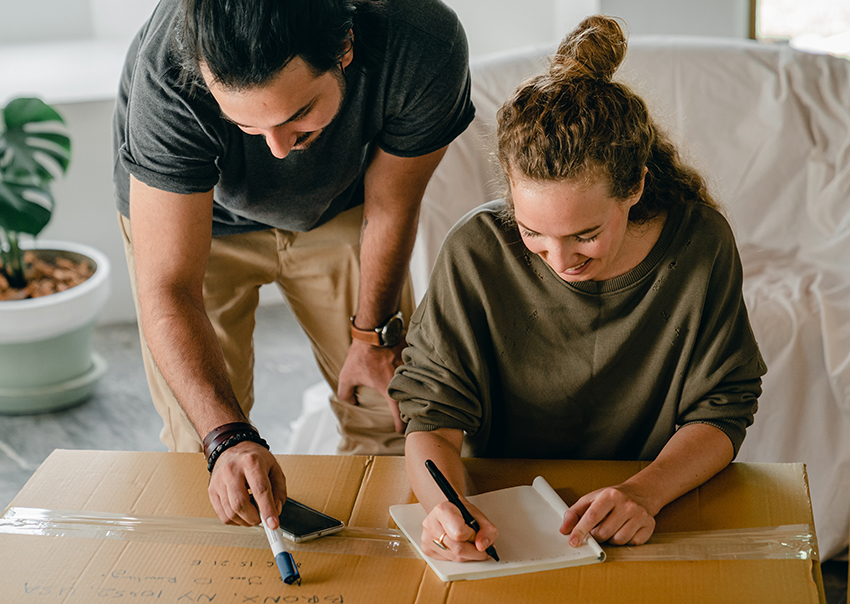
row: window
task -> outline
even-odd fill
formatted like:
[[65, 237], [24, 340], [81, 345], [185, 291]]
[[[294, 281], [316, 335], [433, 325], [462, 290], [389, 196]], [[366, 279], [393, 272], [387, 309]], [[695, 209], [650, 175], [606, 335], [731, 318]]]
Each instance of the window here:
[[791, 46], [801, 50], [829, 53], [850, 58], [850, 2], [831, 0], [752, 0], [755, 4], [755, 39], [767, 41], [788, 41]]

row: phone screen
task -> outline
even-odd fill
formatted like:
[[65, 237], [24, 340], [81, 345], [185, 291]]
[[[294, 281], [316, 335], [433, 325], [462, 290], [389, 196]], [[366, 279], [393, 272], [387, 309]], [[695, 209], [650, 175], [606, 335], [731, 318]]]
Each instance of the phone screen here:
[[288, 497], [279, 516], [281, 528], [287, 538], [296, 542], [304, 541], [332, 533], [342, 529], [344, 525], [341, 521], [313, 509]]

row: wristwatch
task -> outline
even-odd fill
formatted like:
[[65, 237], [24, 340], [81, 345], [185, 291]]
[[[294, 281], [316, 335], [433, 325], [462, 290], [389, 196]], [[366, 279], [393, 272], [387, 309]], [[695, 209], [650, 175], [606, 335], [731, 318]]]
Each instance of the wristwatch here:
[[372, 329], [363, 330], [356, 327], [354, 323], [355, 317], [350, 317], [352, 338], [369, 344], [378, 347], [393, 347], [401, 341], [404, 330], [404, 322], [401, 310], [390, 317], [381, 325]]

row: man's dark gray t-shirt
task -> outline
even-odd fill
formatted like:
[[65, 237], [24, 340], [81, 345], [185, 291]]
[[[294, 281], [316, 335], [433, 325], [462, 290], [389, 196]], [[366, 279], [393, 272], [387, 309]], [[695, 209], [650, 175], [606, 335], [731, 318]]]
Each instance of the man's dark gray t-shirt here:
[[184, 194], [214, 190], [213, 236], [276, 228], [303, 232], [317, 227], [342, 212], [363, 203], [363, 175], [373, 144], [394, 156], [417, 157], [445, 147], [468, 126], [475, 114], [471, 99], [466, 36], [455, 14], [438, 0], [387, 0], [384, 5], [385, 43], [375, 65], [365, 68], [358, 58], [356, 40], [353, 63], [345, 70], [346, 92], [339, 115], [306, 150], [291, 152], [285, 159], [276, 159], [261, 136], [247, 134], [223, 118], [212, 96], [206, 91], [180, 85], [180, 70], [174, 47], [174, 22], [181, 0], [163, 0], [139, 33], [128, 52], [114, 118], [115, 167], [114, 174], [118, 210], [129, 218], [129, 175], [157, 189]]

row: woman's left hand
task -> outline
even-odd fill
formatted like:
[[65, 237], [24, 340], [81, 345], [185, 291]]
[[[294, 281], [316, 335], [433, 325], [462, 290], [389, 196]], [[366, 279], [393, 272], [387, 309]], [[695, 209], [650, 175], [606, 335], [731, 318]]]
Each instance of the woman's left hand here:
[[602, 488], [581, 497], [566, 513], [560, 531], [564, 535], [570, 534], [569, 544], [575, 548], [583, 542], [589, 532], [598, 542], [608, 542], [619, 545], [639, 545], [645, 543], [651, 536], [655, 528], [654, 514], [649, 511], [649, 502], [632, 487], [625, 484]]

